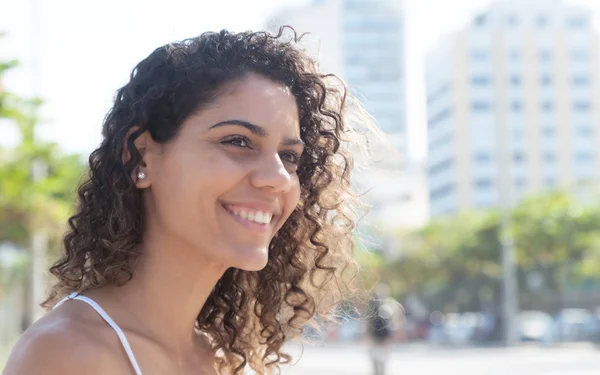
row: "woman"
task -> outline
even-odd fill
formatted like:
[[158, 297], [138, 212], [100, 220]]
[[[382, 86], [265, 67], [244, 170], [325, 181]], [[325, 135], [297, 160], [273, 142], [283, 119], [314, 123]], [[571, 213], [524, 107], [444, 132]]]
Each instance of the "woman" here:
[[[282, 28], [276, 37], [266, 33], [205, 33], [199, 37], [160, 47], [134, 69], [129, 82], [117, 92], [114, 105], [104, 121], [102, 145], [90, 155], [90, 177], [80, 186], [78, 211], [69, 221], [70, 229], [65, 238], [65, 254], [50, 270], [58, 278], [45, 305], [54, 308], [27, 331], [15, 347], [3, 374], [240, 374], [247, 367], [266, 374], [291, 358], [282, 352], [283, 344], [300, 333], [303, 326], [332, 308], [346, 289], [354, 268], [352, 242], [355, 201], [349, 187], [352, 160], [344, 145], [352, 133], [346, 113], [346, 92], [343, 84], [319, 73], [313, 60], [295, 46], [296, 38], [284, 40]], [[370, 127], [361, 123], [362, 131]]]

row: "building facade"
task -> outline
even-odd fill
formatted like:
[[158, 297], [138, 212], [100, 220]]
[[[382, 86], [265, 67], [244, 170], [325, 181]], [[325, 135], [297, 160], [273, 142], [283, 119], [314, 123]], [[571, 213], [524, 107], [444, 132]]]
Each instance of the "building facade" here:
[[373, 207], [365, 221], [375, 225], [409, 228], [420, 227], [428, 221], [425, 171], [421, 165], [408, 161], [406, 157], [406, 128], [404, 38], [404, 19], [401, 2], [397, 0], [316, 0], [304, 7], [283, 10], [269, 21], [267, 29], [276, 33], [281, 25], [292, 25], [298, 33], [310, 32], [302, 43], [304, 48], [318, 60], [322, 71], [338, 74], [347, 84], [351, 92], [357, 97], [368, 112], [373, 116], [392, 144], [396, 153], [382, 161], [372, 170], [363, 172], [355, 178], [361, 188], [370, 192], [364, 196]]
[[[476, 16], [470, 25], [440, 41], [427, 57], [428, 179], [431, 217], [475, 209], [497, 207], [504, 203], [513, 204], [528, 194], [551, 188], [570, 188], [579, 184], [600, 181], [600, 132], [597, 127], [600, 104], [600, 89], [598, 36], [592, 29], [590, 12], [584, 8], [568, 5], [560, 0], [513, 0], [494, 3], [487, 11]], [[503, 160], [507, 168], [501, 168]]]
[[317, 0], [304, 7], [284, 10], [270, 20], [266, 28], [275, 33], [281, 25], [292, 25], [299, 33], [310, 32], [305, 43], [308, 50], [318, 58], [323, 71], [336, 73], [344, 79], [353, 94], [359, 98], [366, 109], [377, 121], [379, 125], [391, 138], [402, 155], [406, 152], [406, 123], [404, 57], [404, 20], [400, 2], [389, 0]]

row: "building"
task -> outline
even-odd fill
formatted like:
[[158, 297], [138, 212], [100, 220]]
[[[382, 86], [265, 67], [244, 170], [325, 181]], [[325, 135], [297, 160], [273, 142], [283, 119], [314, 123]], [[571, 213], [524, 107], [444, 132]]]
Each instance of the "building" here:
[[344, 79], [354, 94], [360, 98], [367, 111], [374, 116], [383, 130], [392, 137], [399, 151], [404, 155], [406, 148], [405, 83], [404, 70], [404, 22], [399, 1], [385, 0], [316, 0], [304, 7], [284, 10], [270, 20], [266, 28], [276, 32], [281, 25], [291, 25], [300, 33], [307, 32], [311, 33], [306, 42], [307, 49], [317, 57], [324, 71], [336, 73]]
[[292, 25], [299, 33], [310, 32], [303, 42], [303, 47], [317, 59], [323, 71], [336, 73], [343, 78], [352, 93], [359, 98], [366, 109], [376, 120], [381, 129], [386, 133], [397, 152], [396, 160], [387, 160], [384, 167], [364, 173], [358, 177], [362, 186], [370, 190], [367, 198], [374, 207], [367, 221], [391, 226], [416, 227], [423, 225], [427, 220], [428, 210], [426, 196], [422, 196], [427, 187], [423, 172], [406, 160], [406, 127], [404, 45], [404, 18], [399, 0], [316, 0], [304, 7], [283, 10], [269, 21], [267, 29], [274, 33], [283, 25]]
[[581, 183], [598, 182], [600, 178], [600, 132], [597, 128], [600, 105], [600, 93], [598, 36], [591, 28], [591, 14], [587, 9], [567, 4], [560, 0], [512, 0], [493, 3], [487, 11], [476, 16], [468, 26], [443, 39], [427, 56], [428, 178], [431, 217], [474, 209], [496, 207], [504, 203], [513, 204], [527, 194], [550, 188], [571, 188]]

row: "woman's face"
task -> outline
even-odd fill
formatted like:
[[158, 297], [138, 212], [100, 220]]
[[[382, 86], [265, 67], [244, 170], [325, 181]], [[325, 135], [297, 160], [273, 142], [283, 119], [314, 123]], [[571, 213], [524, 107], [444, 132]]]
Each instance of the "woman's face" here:
[[177, 136], [167, 144], [159, 145], [149, 140], [143, 156], [147, 166], [141, 168], [148, 178], [137, 181], [139, 187], [147, 187], [145, 194], [148, 228], [159, 233], [173, 243], [198, 252], [205, 259], [227, 268], [234, 267], [246, 270], [260, 270], [267, 264], [269, 243], [299, 203], [300, 187], [296, 169], [304, 147], [300, 138], [298, 109], [294, 97], [287, 88], [261, 76], [252, 74], [228, 87], [224, 94], [209, 107], [191, 116], [183, 123]]

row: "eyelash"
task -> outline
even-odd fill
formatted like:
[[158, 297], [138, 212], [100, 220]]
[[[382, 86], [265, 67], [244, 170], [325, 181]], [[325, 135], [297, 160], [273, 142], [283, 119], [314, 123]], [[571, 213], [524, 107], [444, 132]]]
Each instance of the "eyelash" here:
[[[242, 136], [234, 136], [236, 137], [231, 137], [221, 141], [222, 144], [231, 146], [239, 148], [248, 148], [252, 149], [251, 145], [251, 141], [246, 137]], [[284, 160], [290, 163], [298, 166], [300, 160], [300, 156], [297, 152], [293, 151], [287, 151], [282, 154], [285, 155], [291, 155], [293, 160]], [[243, 142], [246, 144], [242, 146], [238, 143]]]
[[284, 155], [291, 155], [293, 158], [293, 160], [286, 160], [290, 163], [294, 165], [298, 165], [300, 160], [300, 157], [296, 152], [292, 151], [287, 151], [289, 152], [285, 152]]
[[[249, 139], [247, 137], [241, 136], [237, 136], [233, 137], [230, 137], [226, 139], [221, 142], [222, 144], [229, 145], [240, 148], [248, 148], [251, 143]], [[241, 146], [235, 143], [240, 141], [244, 142], [247, 144], [245, 146]]]

